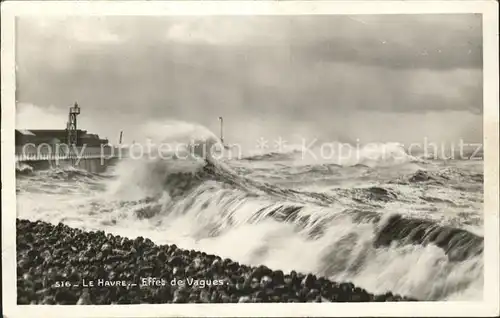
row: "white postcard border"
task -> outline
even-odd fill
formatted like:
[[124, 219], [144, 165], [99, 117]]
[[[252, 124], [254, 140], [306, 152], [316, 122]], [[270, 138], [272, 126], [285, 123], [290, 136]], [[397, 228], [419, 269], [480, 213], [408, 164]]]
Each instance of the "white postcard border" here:
[[[45, 1], [41, 2], [21, 1], [1, 3], [1, 81], [1, 108], [2, 194], [2, 276], [3, 312], [6, 317], [104, 317], [211, 316], [215, 317], [242, 316], [286, 316], [290, 317], [305, 316], [443, 316], [496, 316], [499, 312], [499, 166], [498, 33], [498, 3], [494, 1], [183, 1], [112, 1]], [[400, 303], [332, 303], [310, 304], [212, 304], [110, 305], [88, 306], [78, 308], [74, 306], [16, 305], [16, 261], [15, 246], [16, 232], [15, 221], [16, 217], [14, 143], [15, 113], [15, 17], [28, 15], [47, 16], [89, 15], [270, 15], [325, 14], [392, 14], [396, 13], [426, 14], [435, 13], [478, 13], [483, 15], [484, 142], [485, 166], [484, 226], [485, 240], [484, 302], [422, 302]]]

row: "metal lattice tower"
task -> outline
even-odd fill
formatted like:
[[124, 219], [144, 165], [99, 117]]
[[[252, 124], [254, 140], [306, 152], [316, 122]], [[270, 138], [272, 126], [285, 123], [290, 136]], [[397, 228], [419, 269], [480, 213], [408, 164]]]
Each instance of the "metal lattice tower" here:
[[70, 145], [76, 145], [78, 140], [77, 129], [77, 117], [80, 113], [80, 108], [76, 102], [75, 102], [74, 106], [70, 107], [69, 116], [69, 120], [67, 124], [67, 129], [68, 137], [67, 144]]

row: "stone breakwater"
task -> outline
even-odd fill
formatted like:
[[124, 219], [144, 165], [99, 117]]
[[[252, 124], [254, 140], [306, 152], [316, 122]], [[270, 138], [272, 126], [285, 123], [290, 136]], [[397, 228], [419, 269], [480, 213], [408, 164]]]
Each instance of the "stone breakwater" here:
[[184, 250], [172, 245], [155, 245], [151, 240], [140, 237], [133, 240], [115, 235], [106, 234], [102, 231], [89, 232], [69, 227], [60, 223], [56, 226], [42, 221], [33, 222], [17, 219], [17, 304], [127, 304], [150, 303], [222, 303], [255, 302], [357, 302], [380, 301], [405, 301], [414, 300], [389, 293], [374, 295], [348, 282], [338, 283], [310, 274], [291, 272], [286, 274], [279, 270], [272, 270], [264, 266], [247, 266], [231, 260], [192, 250]]

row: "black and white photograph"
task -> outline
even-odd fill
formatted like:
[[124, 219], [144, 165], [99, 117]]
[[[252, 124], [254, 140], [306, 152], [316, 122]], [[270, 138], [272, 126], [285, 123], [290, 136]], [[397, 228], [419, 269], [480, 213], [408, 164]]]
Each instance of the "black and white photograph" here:
[[[130, 305], [123, 315], [153, 303], [166, 312], [175, 304], [178, 313], [189, 306], [191, 315], [218, 315], [198, 304], [239, 304], [224, 315], [235, 315], [239, 306], [281, 304], [294, 316], [295, 303], [307, 303], [312, 311], [318, 303], [406, 303], [408, 307], [426, 304], [483, 303], [498, 293], [498, 263], [488, 263], [489, 234], [498, 245], [498, 240], [498, 158], [498, 88], [489, 91], [486, 69], [499, 71], [486, 61], [485, 35], [497, 32], [482, 11], [378, 13], [376, 5], [360, 14], [329, 10], [319, 14], [320, 0], [313, 11], [271, 11], [219, 13], [190, 13], [188, 7], [173, 14], [86, 14], [75, 9], [71, 14], [18, 14], [13, 19], [13, 69], [2, 68], [2, 80], [11, 71], [13, 90], [8, 100], [2, 86], [2, 219], [11, 223], [8, 241], [2, 243], [2, 261], [16, 264], [3, 266], [3, 278], [12, 282], [8, 307], [64, 310], [71, 316], [84, 315], [85, 309], [76, 309], [70, 305], [87, 305], [93, 316], [105, 315], [107, 309]], [[2, 51], [9, 44], [2, 33]], [[13, 189], [4, 191], [9, 177]]]

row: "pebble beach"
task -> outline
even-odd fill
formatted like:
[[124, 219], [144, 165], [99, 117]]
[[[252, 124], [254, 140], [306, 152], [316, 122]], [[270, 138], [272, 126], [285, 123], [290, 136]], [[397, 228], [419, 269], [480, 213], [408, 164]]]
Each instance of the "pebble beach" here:
[[285, 272], [263, 266], [248, 266], [229, 259], [193, 250], [184, 250], [174, 245], [155, 245], [151, 240], [141, 237], [131, 239], [109, 234], [102, 231], [88, 232], [61, 224], [55, 225], [40, 221], [33, 222], [17, 218], [17, 304], [42, 304], [79, 305], [160, 303], [192, 303], [333, 302], [406, 301], [415, 300], [390, 293], [375, 295], [348, 282], [335, 282], [309, 273]]

